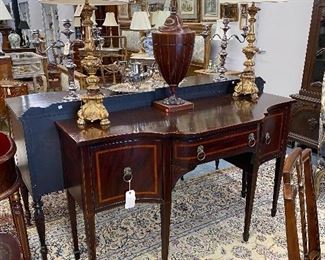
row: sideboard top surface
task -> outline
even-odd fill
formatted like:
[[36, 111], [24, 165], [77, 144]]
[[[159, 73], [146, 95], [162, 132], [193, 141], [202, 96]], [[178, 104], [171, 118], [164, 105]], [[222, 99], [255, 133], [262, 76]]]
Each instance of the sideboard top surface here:
[[237, 125], [244, 125], [262, 119], [269, 108], [280, 104], [292, 102], [292, 99], [263, 93], [257, 102], [252, 102], [244, 98], [240, 98], [235, 101], [231, 95], [209, 97], [192, 100], [194, 104], [194, 109], [167, 114], [153, 107], [148, 107], [111, 113], [109, 118], [112, 124], [104, 130], [99, 124], [87, 124], [83, 129], [76, 124], [76, 120], [63, 120], [56, 123], [65, 132], [69, 133], [70, 137], [77, 143], [81, 145], [99, 139], [125, 135], [136, 134], [185, 135], [187, 136], [204, 133], [220, 129], [233, 128]]

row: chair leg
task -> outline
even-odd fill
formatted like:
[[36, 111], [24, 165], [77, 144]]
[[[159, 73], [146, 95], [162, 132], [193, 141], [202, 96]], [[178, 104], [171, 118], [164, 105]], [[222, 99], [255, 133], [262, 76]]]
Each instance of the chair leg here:
[[25, 212], [26, 221], [29, 226], [31, 225], [31, 215], [29, 207], [29, 202], [28, 197], [29, 193], [27, 188], [25, 184], [23, 183], [22, 183], [20, 188], [23, 201], [24, 208]]
[[27, 260], [31, 259], [30, 250], [26, 228], [23, 211], [22, 206], [20, 200], [20, 196], [18, 191], [14, 193], [9, 197], [10, 205], [15, 226], [21, 246], [23, 254], [24, 259]]

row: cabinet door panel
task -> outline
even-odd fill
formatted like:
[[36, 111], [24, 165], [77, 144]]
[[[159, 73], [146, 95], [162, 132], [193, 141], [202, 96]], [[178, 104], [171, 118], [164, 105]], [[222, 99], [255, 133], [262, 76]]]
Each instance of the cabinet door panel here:
[[272, 114], [266, 117], [263, 121], [261, 135], [260, 139], [261, 141], [260, 151], [262, 156], [266, 156], [275, 152], [280, 152], [281, 148], [281, 142], [284, 129], [284, 116], [283, 112], [277, 112], [279, 113]]
[[158, 158], [162, 156], [161, 145], [158, 141], [148, 141], [144, 143], [140, 141], [130, 141], [128, 145], [117, 145], [111, 144], [96, 147], [92, 150], [93, 162], [96, 162], [93, 166], [94, 176], [94, 183], [96, 187], [96, 202], [98, 206], [104, 206], [124, 201], [125, 199], [125, 193], [129, 188], [129, 183], [127, 182], [132, 176], [131, 185], [131, 189], [135, 190], [137, 199], [141, 198], [144, 199], [160, 198], [161, 188], [161, 175], [162, 167], [157, 163], [163, 161]]

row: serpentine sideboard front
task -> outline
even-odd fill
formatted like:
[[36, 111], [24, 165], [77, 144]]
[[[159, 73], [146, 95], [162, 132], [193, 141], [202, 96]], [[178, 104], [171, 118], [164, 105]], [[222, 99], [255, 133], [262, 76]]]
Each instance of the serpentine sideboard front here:
[[129, 190], [128, 180], [132, 179], [131, 187], [135, 192], [138, 201], [153, 201], [161, 204], [162, 259], [168, 260], [172, 190], [178, 179], [201, 163], [223, 158], [240, 165], [247, 174], [244, 181], [247, 186], [244, 230], [243, 237], [246, 242], [248, 237], [259, 165], [265, 161], [276, 158], [272, 212], [275, 216], [286, 148], [291, 104], [294, 100], [264, 93], [256, 102], [241, 98], [235, 101], [231, 95], [193, 99], [194, 110], [166, 114], [152, 107], [149, 107], [110, 113], [111, 126], [103, 130], [99, 124], [89, 125], [83, 128], [79, 128], [74, 118], [57, 122], [61, 143], [65, 184], [68, 200], [75, 256], [80, 257], [78, 241], [75, 200], [83, 209], [88, 253], [88, 259], [96, 259], [95, 213], [111, 208], [125, 202], [125, 193]]
[[[70, 119], [74, 118], [81, 104], [80, 101], [67, 102], [63, 102], [63, 97], [68, 93], [64, 92], [48, 92], [13, 98], [6, 99], [12, 127], [14, 139], [17, 145], [17, 164], [22, 174], [23, 180], [27, 188], [33, 199], [35, 224], [37, 228], [41, 245], [41, 250], [43, 259], [47, 259], [47, 249], [45, 241], [45, 222], [43, 210], [42, 196], [46, 194], [64, 189], [63, 172], [59, 137], [54, 122], [59, 120]], [[212, 96], [222, 96], [233, 92], [234, 87], [239, 79], [235, 77], [227, 81], [219, 82], [213, 82], [213, 76], [201, 76], [187, 77], [177, 91], [179, 97], [190, 100], [197, 98]], [[112, 95], [112, 93], [106, 90], [102, 90], [105, 95], [104, 104], [110, 113], [130, 109], [137, 109], [143, 107], [150, 107], [153, 101], [165, 98], [169, 92], [167, 88], [161, 88], [150, 92], [119, 95]], [[264, 81], [260, 78], [256, 78], [256, 82], [261, 94], [263, 91]], [[26, 201], [27, 195], [23, 193], [24, 202]]]

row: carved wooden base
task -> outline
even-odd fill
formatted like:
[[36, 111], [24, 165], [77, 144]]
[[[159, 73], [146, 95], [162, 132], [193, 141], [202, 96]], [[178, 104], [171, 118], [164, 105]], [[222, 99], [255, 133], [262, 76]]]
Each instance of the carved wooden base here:
[[153, 104], [154, 107], [167, 113], [170, 113], [179, 111], [190, 110], [194, 108], [194, 104], [192, 102], [186, 101], [185, 102], [185, 103], [178, 105], [168, 105], [164, 104], [162, 100], [158, 101], [154, 101]]

